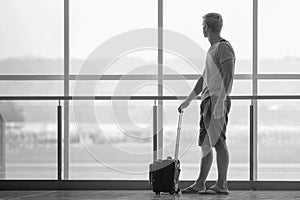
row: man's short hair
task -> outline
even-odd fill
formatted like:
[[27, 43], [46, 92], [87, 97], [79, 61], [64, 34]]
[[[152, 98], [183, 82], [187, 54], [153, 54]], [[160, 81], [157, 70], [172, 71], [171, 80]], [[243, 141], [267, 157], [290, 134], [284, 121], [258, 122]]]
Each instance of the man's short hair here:
[[211, 28], [212, 31], [216, 33], [220, 33], [223, 25], [223, 20], [221, 15], [217, 13], [209, 13], [204, 16], [203, 17], [204, 23], [210, 28]]

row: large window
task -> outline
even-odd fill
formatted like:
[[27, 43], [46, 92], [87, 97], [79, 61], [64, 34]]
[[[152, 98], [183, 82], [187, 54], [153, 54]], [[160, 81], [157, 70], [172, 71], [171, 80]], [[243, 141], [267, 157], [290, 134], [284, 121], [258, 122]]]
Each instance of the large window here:
[[[297, 22], [300, 16], [298, 10], [299, 4], [298, 0], [270, 0], [258, 1], [258, 25], [252, 18], [256, 13], [255, 0], [242, 1], [238, 0], [163, 0], [161, 5], [158, 0], [69, 0], [70, 35], [64, 35], [64, 0], [1, 0], [0, 5], [0, 27], [5, 27], [0, 30], [0, 96], [62, 96], [68, 93], [72, 96], [185, 96], [189, 94], [203, 71], [205, 56], [210, 44], [202, 31], [202, 17], [209, 12], [217, 12], [222, 14], [224, 22], [222, 36], [232, 44], [237, 57], [235, 71], [236, 77], [231, 95], [266, 95], [294, 95], [300, 93], [300, 54], [298, 50], [300, 27]], [[70, 164], [66, 179], [148, 179], [148, 164], [152, 162], [152, 132], [154, 100], [74, 100], [69, 101], [69, 120], [64, 120], [64, 127], [69, 127], [69, 141], [64, 140], [64, 149], [69, 148], [69, 156], [64, 160], [64, 164]], [[6, 179], [57, 179], [57, 130], [56, 111], [57, 101], [11, 101], [0, 101], [0, 113], [5, 120], [6, 162]], [[258, 138], [258, 180], [300, 180], [299, 161], [296, 157], [299, 125], [297, 119], [299, 108], [299, 100], [257, 100], [257, 115], [253, 118], [258, 126], [254, 133]], [[228, 180], [249, 180], [249, 156], [250, 152], [249, 139], [249, 104], [256, 104], [256, 100], [232, 100], [227, 134], [231, 160]], [[199, 126], [199, 101], [194, 101], [184, 114], [180, 147], [180, 158], [182, 165], [181, 180], [192, 180], [197, 177], [199, 170], [200, 150], [197, 145]], [[181, 101], [175, 100], [164, 100], [162, 110], [158, 118], [163, 128], [163, 158], [174, 154], [176, 128], [178, 117], [177, 108]], [[64, 50], [70, 54], [69, 74], [64, 74], [63, 55]], [[158, 32], [144, 32], [141, 36], [139, 30], [155, 30], [160, 25], [164, 28], [163, 38], [158, 37]], [[208, 180], [217, 179], [215, 162]], [[139, 41], [153, 42], [153, 46], [134, 46]], [[255, 74], [256, 58], [253, 54], [258, 53], [257, 68], [258, 74]], [[70, 46], [64, 46], [64, 37], [69, 40]], [[258, 41], [253, 35], [257, 24]], [[163, 66], [162, 75], [158, 65], [162, 60]], [[164, 48], [162, 54], [157, 50], [160, 45]], [[162, 82], [162, 94], [158, 86]], [[69, 85], [70, 91], [63, 90]], [[64, 80], [70, 74], [70, 79]]]

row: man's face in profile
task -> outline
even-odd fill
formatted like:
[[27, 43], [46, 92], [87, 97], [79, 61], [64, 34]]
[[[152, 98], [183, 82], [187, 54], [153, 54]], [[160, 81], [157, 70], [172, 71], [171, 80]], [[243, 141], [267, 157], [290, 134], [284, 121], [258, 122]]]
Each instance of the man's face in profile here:
[[208, 32], [207, 34], [208, 30], [208, 27], [204, 21], [203, 21], [202, 25], [203, 27], [203, 31], [204, 37], [208, 37]]

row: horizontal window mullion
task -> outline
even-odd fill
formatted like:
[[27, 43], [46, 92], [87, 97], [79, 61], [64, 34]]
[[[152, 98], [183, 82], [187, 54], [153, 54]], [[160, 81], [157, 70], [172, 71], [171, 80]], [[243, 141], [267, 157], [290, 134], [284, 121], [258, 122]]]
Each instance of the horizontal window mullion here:
[[[0, 100], [13, 100], [11, 101], [20, 100], [73, 100], [125, 100], [183, 100], [187, 98], [187, 96], [0, 96]], [[252, 99], [261, 100], [300, 100], [300, 95], [259, 95], [255, 96], [247, 95], [233, 95], [229, 97], [233, 100], [254, 100]], [[199, 96], [195, 99], [201, 100], [201, 96]]]
[[40, 81], [47, 80], [63, 80], [63, 75], [0, 75], [0, 81], [29, 81], [42, 80]]
[[270, 79], [274, 80], [279, 79], [299, 79], [300, 81], [300, 74], [258, 74], [258, 79], [267, 80], [265, 79]]
[[[94, 75], [70, 75], [70, 81], [79, 80], [109, 80], [107, 81], [114, 80], [157, 80], [157, 75]], [[0, 75], [0, 81], [33, 81], [40, 80], [38, 81], [49, 80], [64, 80], [64, 75]], [[300, 80], [300, 74], [258, 74], [258, 79], [261, 80]], [[196, 80], [199, 78], [199, 74], [167, 74], [163, 76], [163, 80]], [[237, 74], [234, 76], [235, 80], [252, 80], [252, 74]]]

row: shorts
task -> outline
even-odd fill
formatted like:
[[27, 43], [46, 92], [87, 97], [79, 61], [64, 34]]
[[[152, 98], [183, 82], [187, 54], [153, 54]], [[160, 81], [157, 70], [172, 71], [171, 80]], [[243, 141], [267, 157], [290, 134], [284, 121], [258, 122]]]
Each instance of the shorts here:
[[200, 127], [198, 145], [201, 146], [208, 145], [206, 146], [214, 147], [219, 144], [225, 142], [226, 138], [226, 128], [228, 121], [228, 114], [230, 110], [231, 106], [231, 100], [227, 97], [224, 102], [224, 105], [225, 113], [223, 117], [219, 119], [214, 119], [213, 112], [216, 103], [218, 98], [217, 96], [210, 96], [205, 99], [201, 102], [200, 109]]

